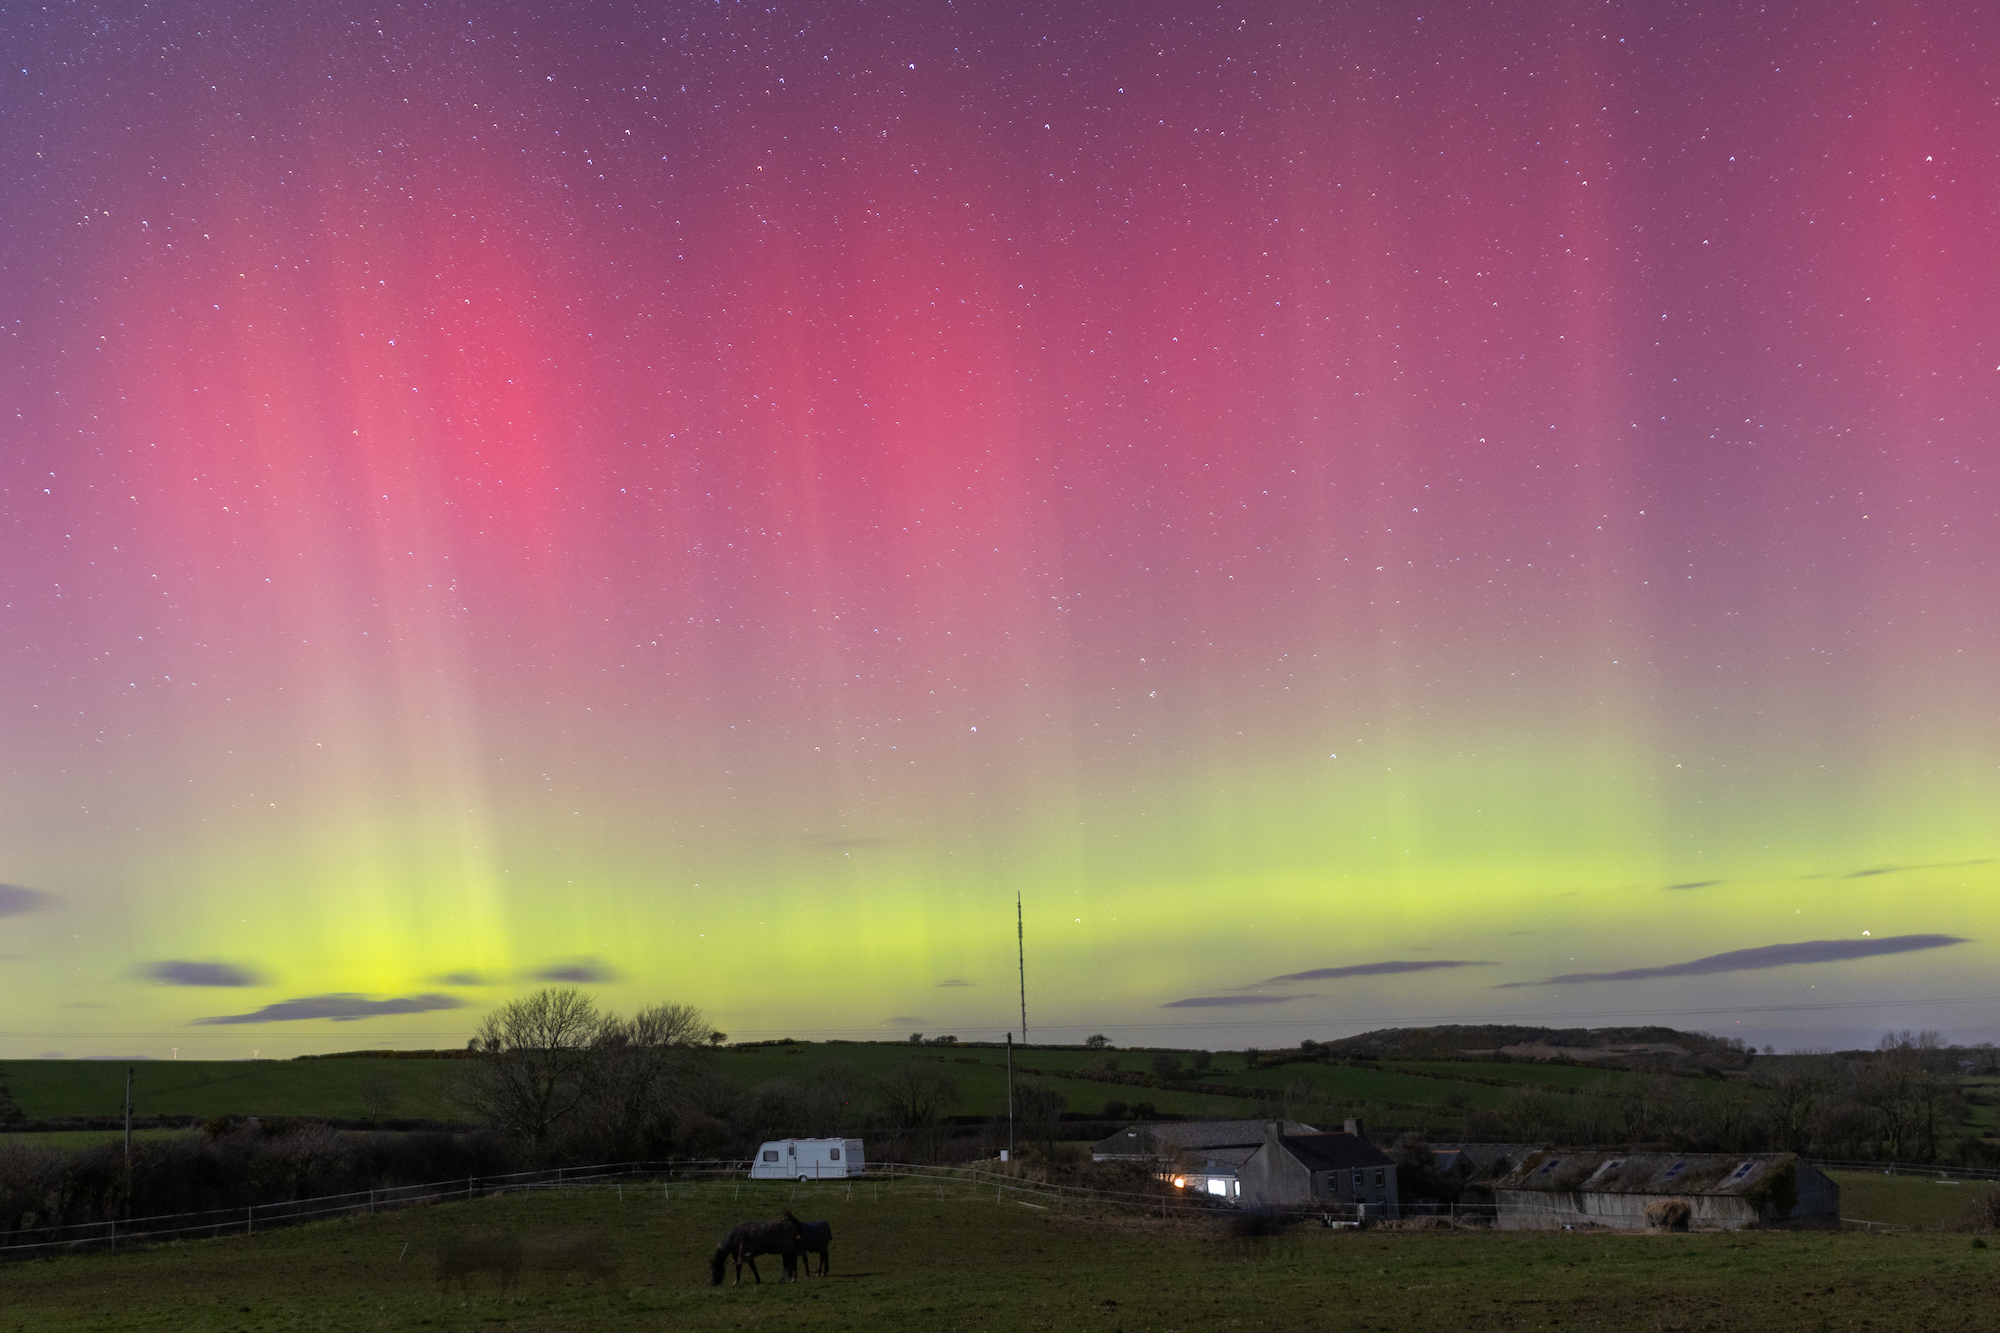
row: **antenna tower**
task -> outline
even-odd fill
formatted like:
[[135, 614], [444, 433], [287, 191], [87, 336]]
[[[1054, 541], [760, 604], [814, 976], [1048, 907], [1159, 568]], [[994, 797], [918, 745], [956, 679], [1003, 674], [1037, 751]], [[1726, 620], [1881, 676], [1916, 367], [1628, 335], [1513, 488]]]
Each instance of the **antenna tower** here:
[[1021, 898], [1017, 890], [1017, 962], [1019, 970], [1020, 984], [1021, 1019], [1022, 1044], [1027, 1044], [1028, 1031], [1025, 998], [1025, 978], [1024, 939]]

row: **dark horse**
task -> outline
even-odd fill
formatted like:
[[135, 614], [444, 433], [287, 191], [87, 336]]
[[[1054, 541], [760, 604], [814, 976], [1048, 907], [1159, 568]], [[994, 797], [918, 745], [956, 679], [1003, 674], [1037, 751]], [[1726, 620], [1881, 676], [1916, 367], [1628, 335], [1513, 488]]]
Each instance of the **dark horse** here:
[[782, 1257], [787, 1280], [796, 1280], [796, 1260], [802, 1248], [803, 1225], [788, 1209], [782, 1218], [765, 1221], [744, 1222], [733, 1229], [718, 1245], [711, 1262], [712, 1285], [721, 1285], [726, 1264], [733, 1259], [735, 1264], [735, 1280], [739, 1285], [742, 1268], [748, 1264], [757, 1283], [762, 1284], [754, 1260], [757, 1255], [777, 1254]]
[[802, 1227], [800, 1247], [805, 1256], [805, 1271], [808, 1276], [813, 1275], [811, 1255], [817, 1253], [820, 1261], [819, 1275], [826, 1275], [829, 1265], [829, 1250], [831, 1238], [831, 1227], [827, 1221], [805, 1222]]

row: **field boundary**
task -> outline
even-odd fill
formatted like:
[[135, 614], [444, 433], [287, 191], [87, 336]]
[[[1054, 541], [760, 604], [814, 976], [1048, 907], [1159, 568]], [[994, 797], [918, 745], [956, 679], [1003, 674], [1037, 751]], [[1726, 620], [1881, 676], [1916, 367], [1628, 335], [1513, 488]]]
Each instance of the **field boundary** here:
[[976, 1168], [888, 1162], [874, 1165], [864, 1175], [799, 1181], [749, 1181], [749, 1158], [601, 1164], [469, 1177], [235, 1207], [0, 1231], [0, 1261], [53, 1256], [60, 1253], [106, 1252], [163, 1241], [244, 1235], [315, 1221], [514, 1193], [620, 1187], [628, 1183], [658, 1184], [669, 1191], [675, 1183], [752, 1184], [760, 1188], [791, 1186], [793, 1196], [802, 1185], [894, 1185], [911, 1181], [935, 1182], [943, 1199], [947, 1189], [963, 1197], [984, 1197], [990, 1190], [995, 1201], [1038, 1199], [1054, 1203], [1086, 1203], [1152, 1212], [1205, 1213], [1232, 1210], [1223, 1202], [1168, 1192], [1119, 1191], [1033, 1181]]
[[1933, 1177], [1947, 1179], [2000, 1181], [2000, 1169], [1951, 1166], [1939, 1164], [1918, 1164], [1807, 1158], [1808, 1164], [1822, 1170]]

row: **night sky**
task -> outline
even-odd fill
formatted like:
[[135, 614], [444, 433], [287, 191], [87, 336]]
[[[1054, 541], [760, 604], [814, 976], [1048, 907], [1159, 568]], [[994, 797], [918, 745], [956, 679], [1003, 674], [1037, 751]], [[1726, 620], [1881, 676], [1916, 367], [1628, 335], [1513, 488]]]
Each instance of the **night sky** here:
[[1014, 900], [1024, 903], [1029, 1039], [1271, 1046], [1412, 1022], [1671, 1023], [1790, 1048], [1932, 1026], [1964, 1041], [2000, 1037], [2000, 172], [2000, 21], [1980, 4], [393, 4], [119, 3], [0, 9], [0, 1053], [239, 1055], [462, 1043], [484, 1008], [549, 982], [580, 983], [610, 1007], [691, 1001], [734, 1037], [1018, 1033]]

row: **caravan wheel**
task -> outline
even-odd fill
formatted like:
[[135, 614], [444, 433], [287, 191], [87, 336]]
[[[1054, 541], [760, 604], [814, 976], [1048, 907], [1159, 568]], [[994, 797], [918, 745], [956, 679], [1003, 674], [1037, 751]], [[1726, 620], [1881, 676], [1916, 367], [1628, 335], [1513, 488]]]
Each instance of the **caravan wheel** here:
[[802, 1173], [797, 1178], [799, 1183], [808, 1183], [809, 1178], [806, 1174]]

